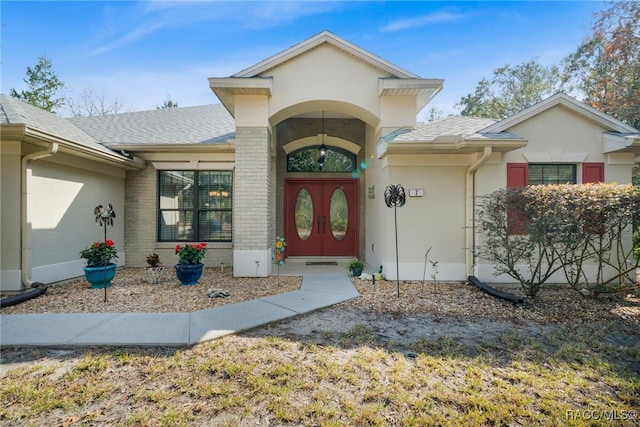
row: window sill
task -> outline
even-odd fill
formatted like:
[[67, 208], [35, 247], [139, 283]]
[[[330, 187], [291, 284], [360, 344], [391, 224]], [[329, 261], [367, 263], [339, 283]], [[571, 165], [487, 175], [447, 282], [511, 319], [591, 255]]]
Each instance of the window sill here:
[[[200, 243], [196, 242], [174, 241], [176, 242], [156, 242], [155, 247], [158, 249], [174, 249], [178, 245], [193, 243]], [[207, 242], [207, 249], [229, 249], [233, 248], [233, 242]]]

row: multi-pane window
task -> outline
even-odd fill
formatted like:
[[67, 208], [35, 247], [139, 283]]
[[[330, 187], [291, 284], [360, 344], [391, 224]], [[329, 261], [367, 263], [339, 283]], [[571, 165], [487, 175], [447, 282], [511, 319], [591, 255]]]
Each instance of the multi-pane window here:
[[576, 184], [576, 164], [528, 164], [528, 185], [553, 184]]
[[159, 218], [158, 241], [188, 241], [229, 242], [232, 238], [232, 171], [159, 171]]

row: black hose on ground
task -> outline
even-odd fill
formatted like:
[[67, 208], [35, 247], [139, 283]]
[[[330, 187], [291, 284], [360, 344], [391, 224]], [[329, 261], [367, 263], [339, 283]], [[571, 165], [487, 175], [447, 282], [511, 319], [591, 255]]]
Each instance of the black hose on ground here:
[[515, 304], [523, 304], [525, 300], [507, 292], [499, 290], [488, 285], [484, 283], [474, 276], [469, 276], [468, 279], [469, 282], [474, 285], [493, 296], [509, 301]]
[[47, 292], [48, 286], [42, 283], [38, 282], [33, 282], [31, 290], [21, 294], [15, 296], [4, 298], [0, 300], [0, 308], [12, 306], [29, 300], [37, 297]]

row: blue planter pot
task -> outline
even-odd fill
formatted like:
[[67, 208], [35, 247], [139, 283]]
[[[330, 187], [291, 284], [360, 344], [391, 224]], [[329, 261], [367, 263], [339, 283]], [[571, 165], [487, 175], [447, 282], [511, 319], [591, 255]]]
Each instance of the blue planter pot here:
[[351, 269], [352, 275], [354, 277], [358, 277], [362, 274], [363, 270], [364, 269], [357, 267], [355, 267]]
[[115, 264], [109, 264], [105, 266], [87, 267], [83, 268], [85, 275], [86, 280], [91, 284], [91, 288], [103, 288], [112, 286], [111, 281], [115, 276], [117, 265]]
[[194, 265], [186, 264], [179, 264], [175, 265], [176, 273], [177, 277], [180, 281], [180, 286], [189, 286], [197, 284], [198, 281], [202, 274], [203, 264], [199, 263]]

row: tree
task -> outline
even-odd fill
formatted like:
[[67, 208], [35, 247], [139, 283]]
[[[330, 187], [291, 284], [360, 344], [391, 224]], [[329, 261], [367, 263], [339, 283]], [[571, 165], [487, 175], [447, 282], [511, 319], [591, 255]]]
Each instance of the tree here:
[[122, 103], [116, 99], [111, 103], [105, 102], [105, 97], [104, 93], [97, 95], [90, 89], [88, 90], [84, 90], [81, 96], [81, 100], [79, 102], [73, 101], [72, 97], [67, 97], [67, 102], [73, 116], [97, 116], [109, 114], [116, 114], [122, 109]]
[[433, 106], [431, 106], [427, 111], [425, 118], [427, 122], [432, 122], [440, 119], [443, 117], [444, 113], [442, 110], [437, 108]]
[[64, 84], [58, 77], [53, 68], [52, 61], [43, 55], [38, 58], [38, 61], [34, 67], [27, 67], [26, 74], [27, 77], [23, 80], [28, 86], [28, 90], [23, 90], [19, 92], [14, 88], [10, 88], [10, 96], [50, 112], [56, 113], [56, 109], [64, 105], [65, 101], [64, 97], [58, 97], [58, 92], [63, 89]]
[[463, 96], [455, 106], [462, 109], [460, 114], [466, 116], [473, 116], [500, 119], [505, 118], [529, 107], [562, 89], [562, 80], [560, 72], [557, 66], [546, 67], [533, 58], [532, 60], [513, 66], [508, 64], [494, 70], [492, 79], [488, 79], [484, 77], [479, 81], [473, 93]]
[[172, 108], [176, 108], [178, 107], [178, 103], [173, 101], [170, 96], [171, 95], [167, 95], [167, 97], [164, 102], [162, 106], [157, 106], [156, 109], [163, 109]]
[[596, 13], [596, 20], [592, 27], [593, 35], [582, 43], [577, 50], [565, 59], [566, 74], [572, 76], [572, 83], [585, 94], [585, 101], [595, 108], [635, 127], [640, 129], [640, 1], [610, 1], [607, 8]]

